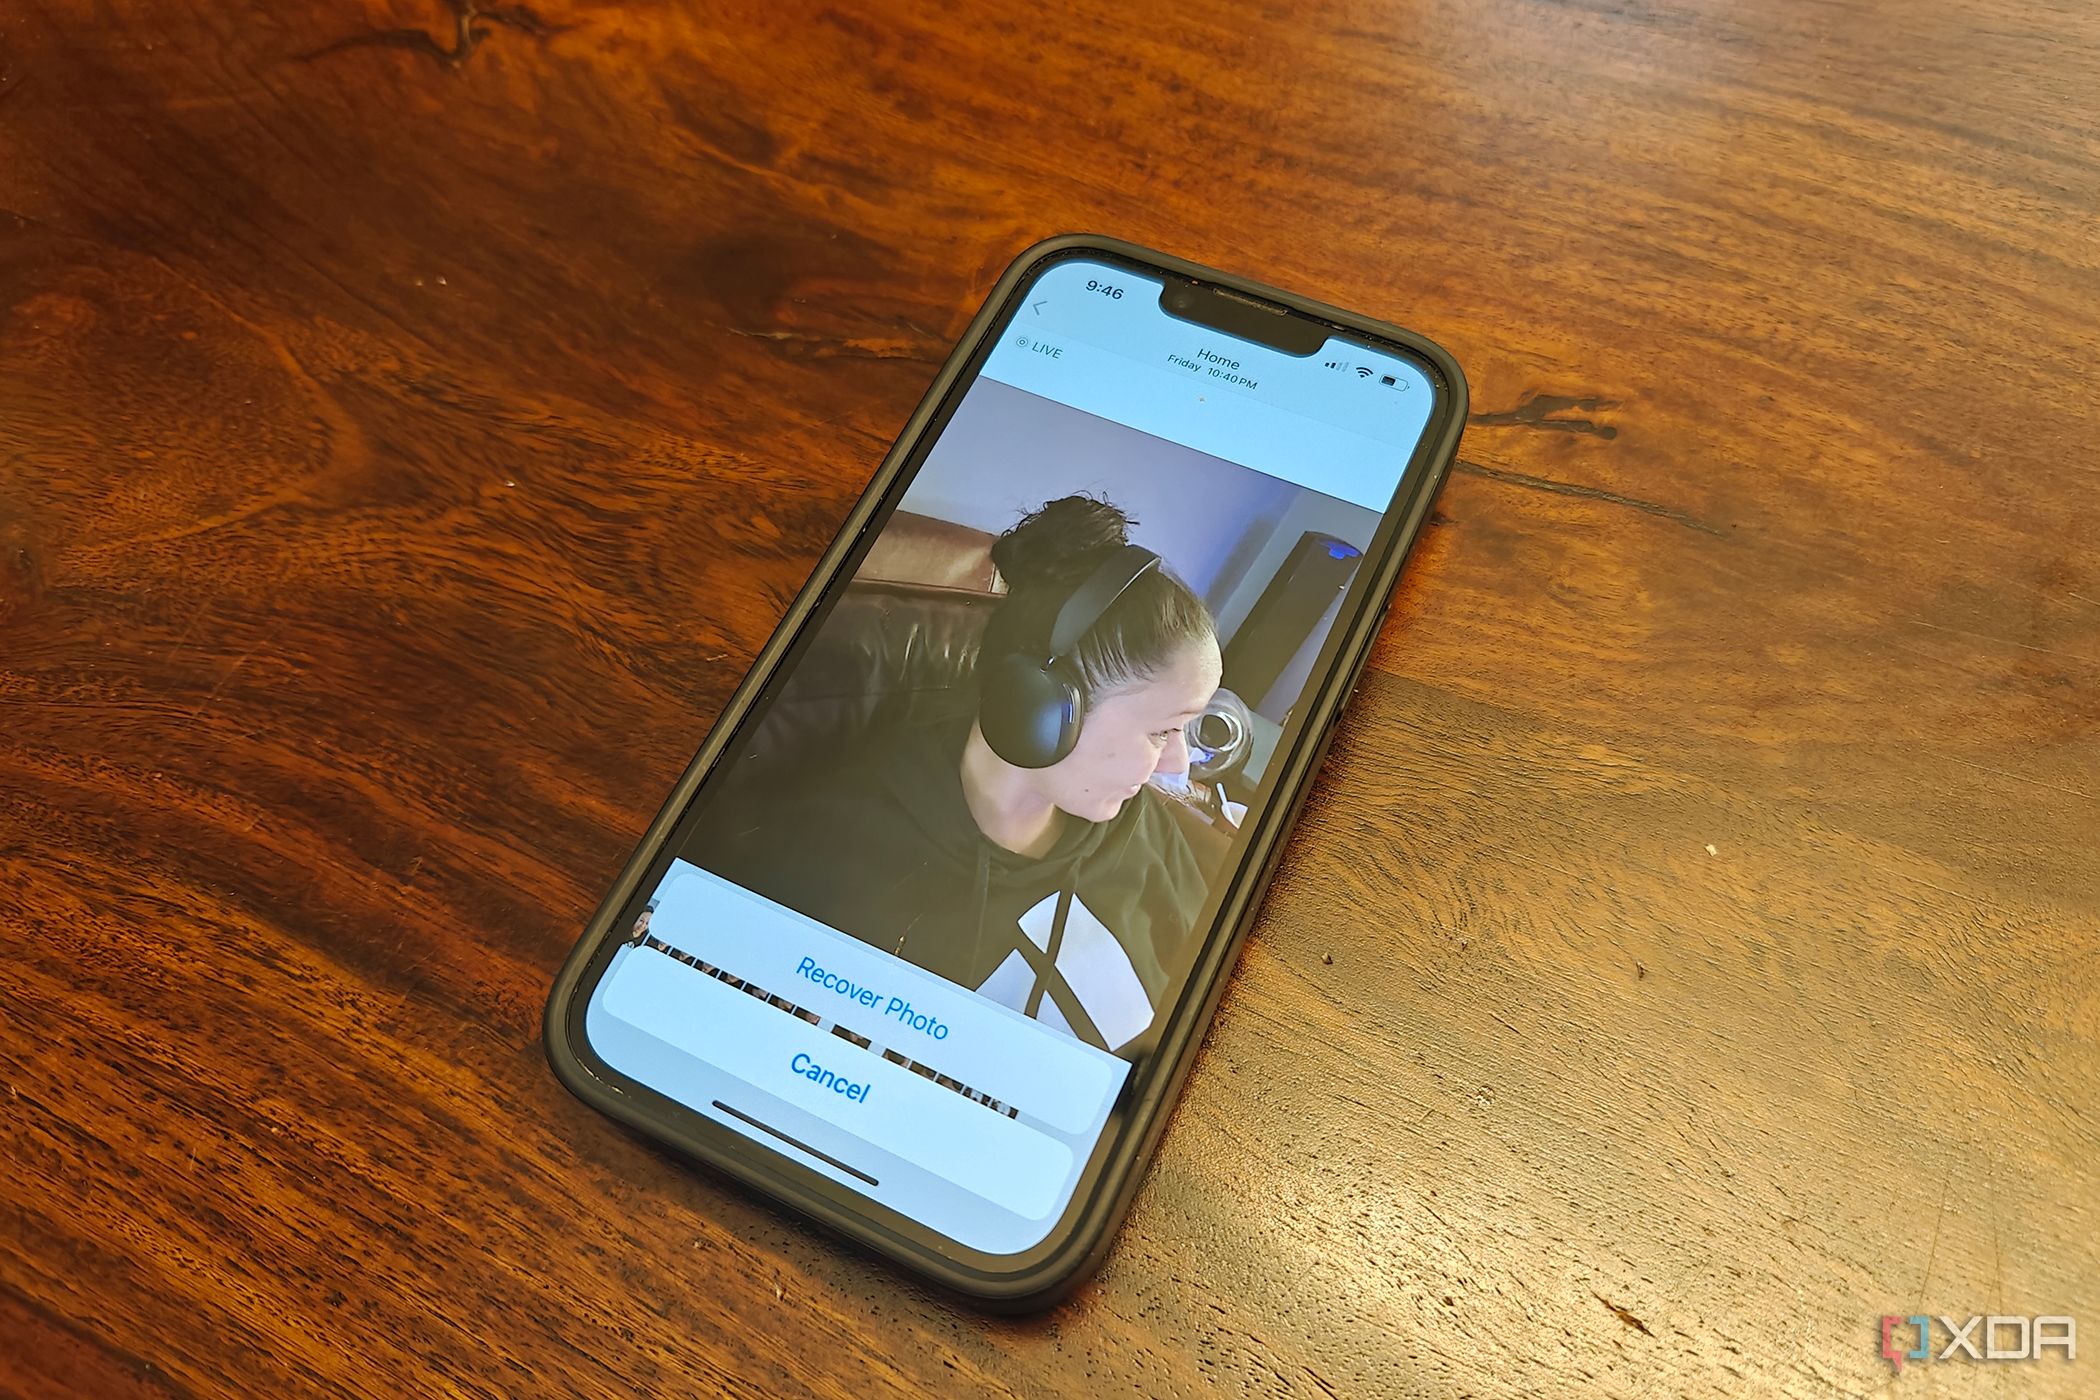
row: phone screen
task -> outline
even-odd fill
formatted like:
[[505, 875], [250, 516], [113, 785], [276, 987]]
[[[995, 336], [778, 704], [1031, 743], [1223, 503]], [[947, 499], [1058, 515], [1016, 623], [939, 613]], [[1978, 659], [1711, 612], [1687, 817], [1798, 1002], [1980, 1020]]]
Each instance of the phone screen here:
[[1274, 781], [1331, 655], [1330, 637], [1371, 580], [1364, 562], [1434, 412], [1434, 373], [1398, 347], [1324, 326], [1308, 353], [1289, 353], [1169, 313], [1166, 274], [1094, 253], [1050, 261], [1025, 282], [945, 400], [851, 554], [850, 573], [815, 608], [694, 797], [587, 992], [583, 1039], [601, 1066], [802, 1169], [880, 1219], [930, 1232], [949, 1255], [1012, 1258], [1043, 1245], [1088, 1187], [1188, 983], [1251, 825], [1288, 794]]

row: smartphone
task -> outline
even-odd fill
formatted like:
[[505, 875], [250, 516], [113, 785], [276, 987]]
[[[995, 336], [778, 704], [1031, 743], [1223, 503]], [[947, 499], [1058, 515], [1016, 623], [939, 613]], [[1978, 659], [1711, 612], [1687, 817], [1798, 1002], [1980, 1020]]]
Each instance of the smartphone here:
[[1413, 332], [1112, 239], [1075, 234], [1028, 249], [998, 282], [586, 929], [551, 990], [544, 1043], [559, 1079], [588, 1104], [943, 1286], [998, 1308], [1041, 1307], [1096, 1267], [1134, 1194], [1408, 554], [1458, 446], [1467, 388], [1452, 356]]

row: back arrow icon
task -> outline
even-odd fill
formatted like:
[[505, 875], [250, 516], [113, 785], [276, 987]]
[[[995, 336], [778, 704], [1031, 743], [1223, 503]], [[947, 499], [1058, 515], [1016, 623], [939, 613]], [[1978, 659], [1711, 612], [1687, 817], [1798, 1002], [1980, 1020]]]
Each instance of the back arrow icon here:
[[1040, 315], [1042, 306], [1046, 303], [1039, 301], [1031, 305], [1031, 310], [1036, 314]]

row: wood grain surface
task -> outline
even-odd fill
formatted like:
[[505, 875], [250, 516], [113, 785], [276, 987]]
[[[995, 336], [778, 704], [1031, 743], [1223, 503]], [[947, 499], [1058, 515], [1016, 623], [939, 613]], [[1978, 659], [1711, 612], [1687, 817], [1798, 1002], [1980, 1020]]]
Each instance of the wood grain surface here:
[[[9, 0], [0, 17], [0, 1392], [25, 1395], [549, 1394], [2090, 1395], [2100, 1391], [2100, 624], [2100, 10], [2008, 0], [1363, 0], [1263, 6], [400, 0]], [[537, 1043], [541, 999], [584, 920], [1000, 268], [1026, 243], [1074, 227], [1115, 233], [1402, 321], [1447, 344], [1470, 372], [1476, 409], [1463, 452], [1135, 1212], [1099, 1280], [1047, 1318], [992, 1321], [931, 1294], [597, 1118], [557, 1087]], [[2073, 1314], [2087, 1331], [2077, 1361], [1885, 1363], [1881, 1314]]]

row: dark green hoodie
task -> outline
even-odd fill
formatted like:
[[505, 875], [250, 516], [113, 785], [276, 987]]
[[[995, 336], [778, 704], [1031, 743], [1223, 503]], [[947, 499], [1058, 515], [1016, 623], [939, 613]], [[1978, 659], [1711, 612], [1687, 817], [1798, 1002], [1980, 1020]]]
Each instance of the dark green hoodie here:
[[1160, 795], [1147, 786], [1106, 823], [1068, 819], [1053, 850], [1038, 859], [1009, 852], [982, 835], [967, 807], [960, 773], [968, 716], [909, 727], [849, 763], [816, 765], [768, 792], [713, 804], [682, 852], [685, 858], [766, 897], [1091, 1043], [1133, 1057], [1152, 1044], [1161, 999], [1190, 958], [1191, 925], [1207, 891], [1194, 854]]

